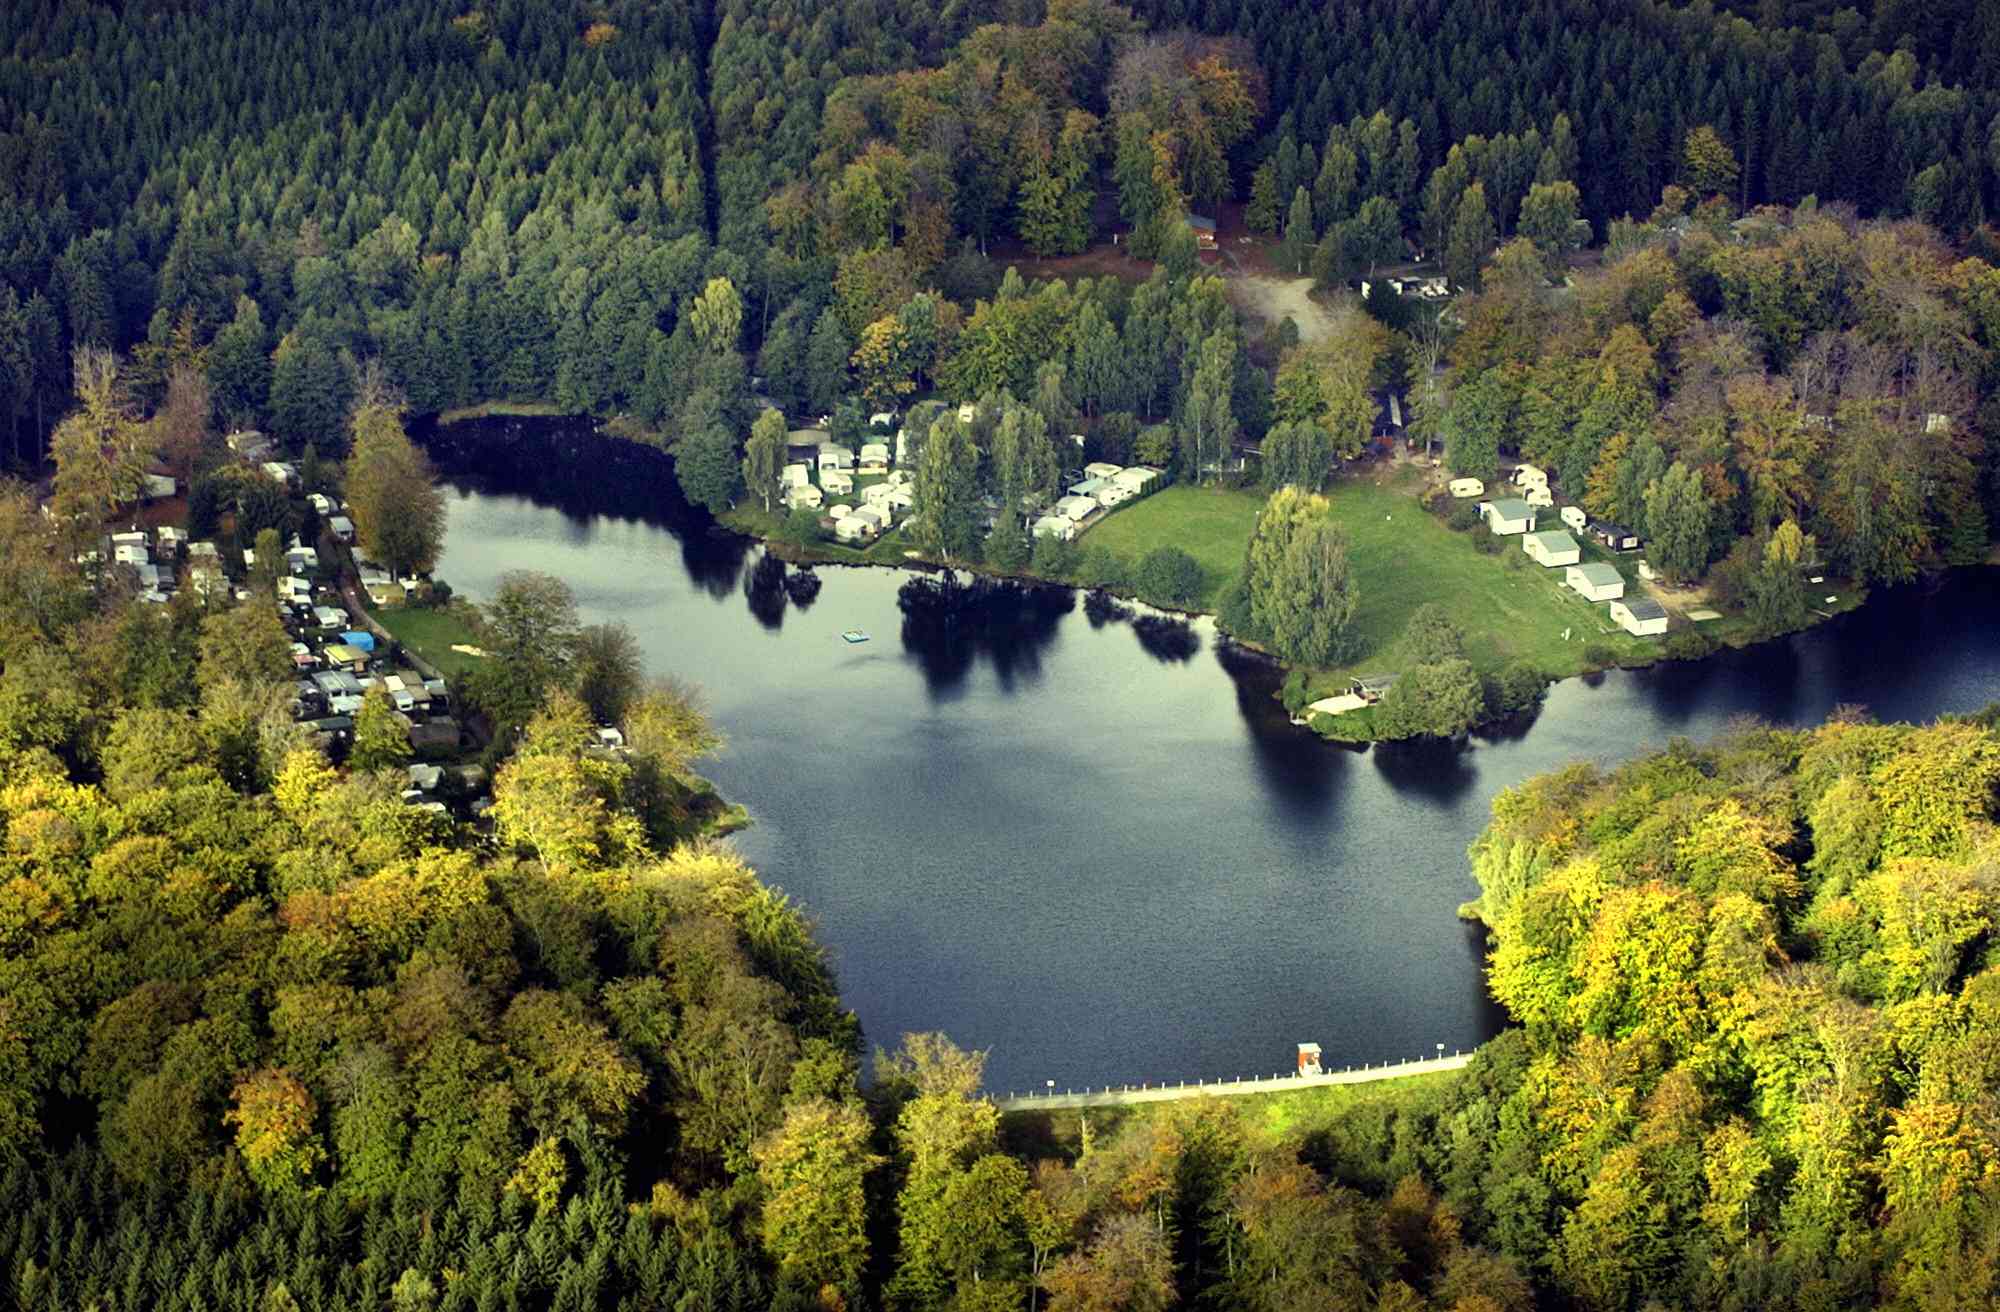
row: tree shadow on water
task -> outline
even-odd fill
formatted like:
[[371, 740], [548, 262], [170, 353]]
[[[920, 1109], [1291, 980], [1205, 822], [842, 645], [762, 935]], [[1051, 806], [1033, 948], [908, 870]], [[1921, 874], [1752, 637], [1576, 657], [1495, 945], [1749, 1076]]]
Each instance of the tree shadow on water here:
[[1071, 589], [976, 576], [967, 582], [949, 571], [910, 579], [899, 589], [898, 603], [904, 617], [901, 632], [905, 652], [924, 673], [928, 692], [934, 699], [956, 694], [981, 657], [990, 662], [1002, 691], [1011, 691], [1019, 684], [1032, 684], [1040, 678], [1042, 655], [1054, 638], [1060, 619], [1076, 607]]
[[766, 554], [743, 577], [743, 588], [750, 614], [766, 629], [775, 631], [781, 628], [789, 598], [786, 586], [786, 567], [784, 562], [776, 557]]
[[1187, 663], [1201, 650], [1201, 640], [1191, 625], [1184, 620], [1158, 615], [1139, 615], [1132, 620], [1132, 627], [1142, 649], [1161, 663]]
[[1344, 745], [1327, 742], [1305, 728], [1293, 724], [1276, 694], [1283, 681], [1283, 669], [1274, 661], [1223, 640], [1214, 647], [1218, 665], [1230, 676], [1260, 778], [1274, 805], [1288, 815], [1313, 822], [1322, 819], [1333, 805], [1357, 753]]
[[1373, 753], [1377, 769], [1398, 793], [1418, 796], [1439, 805], [1448, 805], [1460, 799], [1477, 781], [1477, 773], [1471, 766], [1471, 748], [1463, 741], [1425, 738], [1375, 744]]

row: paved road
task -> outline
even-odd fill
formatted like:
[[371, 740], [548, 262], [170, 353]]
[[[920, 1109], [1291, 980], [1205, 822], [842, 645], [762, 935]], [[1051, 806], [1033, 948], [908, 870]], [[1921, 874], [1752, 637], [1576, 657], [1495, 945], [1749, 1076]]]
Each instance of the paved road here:
[[1338, 1071], [1329, 1071], [1317, 1076], [1291, 1076], [1144, 1087], [1120, 1086], [1092, 1090], [1012, 1096], [994, 1100], [1002, 1113], [1138, 1104], [1207, 1096], [1227, 1096], [1283, 1092], [1305, 1088], [1357, 1084], [1462, 1069], [1471, 1061], [1473, 1053], [1462, 1053], [1446, 1057]]

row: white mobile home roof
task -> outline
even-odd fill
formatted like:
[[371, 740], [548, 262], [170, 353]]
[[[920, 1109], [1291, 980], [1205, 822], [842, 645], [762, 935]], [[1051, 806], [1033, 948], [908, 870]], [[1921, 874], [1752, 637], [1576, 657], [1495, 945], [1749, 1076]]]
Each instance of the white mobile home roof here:
[[1622, 582], [1622, 577], [1616, 567], [1604, 562], [1590, 562], [1571, 567], [1579, 572], [1579, 576], [1589, 587], [1596, 588]]

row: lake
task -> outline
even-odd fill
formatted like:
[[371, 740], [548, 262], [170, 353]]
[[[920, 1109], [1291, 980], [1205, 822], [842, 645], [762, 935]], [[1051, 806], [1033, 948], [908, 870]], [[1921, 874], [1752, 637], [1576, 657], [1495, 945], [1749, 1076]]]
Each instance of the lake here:
[[577, 422], [483, 421], [424, 435], [448, 474], [449, 535], [437, 575], [476, 600], [490, 597], [505, 570], [541, 569], [570, 583], [586, 620], [629, 624], [653, 671], [699, 683], [728, 746], [703, 771], [756, 822], [732, 840], [762, 875], [808, 908], [872, 1045], [893, 1046], [904, 1031], [941, 1030], [963, 1045], [990, 1049], [988, 1088], [1006, 1090], [1270, 1074], [1290, 1067], [1298, 1041], [1320, 1042], [1332, 1066], [1411, 1058], [1478, 1044], [1503, 1022], [1482, 988], [1483, 934], [1454, 915], [1477, 891], [1464, 856], [1497, 791], [1579, 757], [1616, 762], [1680, 735], [1707, 736], [1742, 714], [1807, 725], [1842, 703], [1864, 703], [1882, 718], [1924, 719], [2000, 701], [2000, 570], [1958, 571], [1933, 588], [1897, 589], [1814, 631], [1745, 652], [1558, 684], [1533, 723], [1459, 749], [1387, 745], [1356, 752], [1294, 729], [1271, 696], [1272, 671], [1218, 643], [1213, 627], [1095, 615], [1067, 590], [1043, 589], [942, 620], [907, 621], [897, 601], [906, 571], [821, 567], [822, 589], [809, 605], [792, 604], [757, 545], [717, 530], [680, 500], [664, 455], [595, 437]]

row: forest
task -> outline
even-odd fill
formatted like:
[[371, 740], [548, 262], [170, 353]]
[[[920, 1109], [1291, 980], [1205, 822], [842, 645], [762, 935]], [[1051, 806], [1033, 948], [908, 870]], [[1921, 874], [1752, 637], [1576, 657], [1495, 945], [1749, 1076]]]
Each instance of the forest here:
[[[212, 379], [216, 417], [301, 444], [335, 445], [360, 362], [379, 357], [419, 413], [510, 397], [637, 420], [675, 435], [748, 430], [750, 375], [801, 377], [816, 345], [815, 387], [792, 381], [774, 400], [820, 413], [875, 386], [863, 348], [934, 357], [998, 290], [1006, 250], [1074, 252], [1125, 226], [1141, 255], [1160, 249], [1184, 211], [1248, 197], [1254, 219], [1282, 231], [1304, 190], [1306, 240], [1328, 273], [1349, 273], [1411, 243], [1443, 255], [1467, 190], [1480, 187], [1488, 224], [1460, 244], [1471, 272], [1508, 236], [1649, 214], [1684, 169], [1687, 134], [1706, 127], [1730, 165], [1708, 181], [1741, 213], [1762, 203], [1847, 202], [1865, 216], [1918, 217], [1954, 237], [1977, 232], [2000, 195], [1992, 60], [1967, 56], [2000, 40], [1983, 5], [1944, 52], [1887, 0], [1872, 21], [1826, 20], [1806, 5], [1762, 5], [1757, 25], [1723, 11], [1638, 4], [1237, 5], [1228, 15], [1176, 4], [933, 5], [729, 0], [719, 6], [503, 2], [458, 13], [397, 0], [334, 5], [308, 26], [275, 0], [119, 7], [41, 0], [0, 14], [0, 369], [15, 466], [27, 468], [70, 393], [71, 349], [91, 344], [146, 357], [156, 399], [169, 363], [198, 356]], [[1036, 340], [1027, 368], [1062, 363], [1072, 404], [1096, 418], [1069, 354]], [[719, 320], [694, 304], [720, 278], [736, 296]], [[1158, 400], [1185, 409], [1186, 376]], [[891, 383], [937, 381], [919, 366]], [[940, 303], [900, 313], [924, 291]]]

